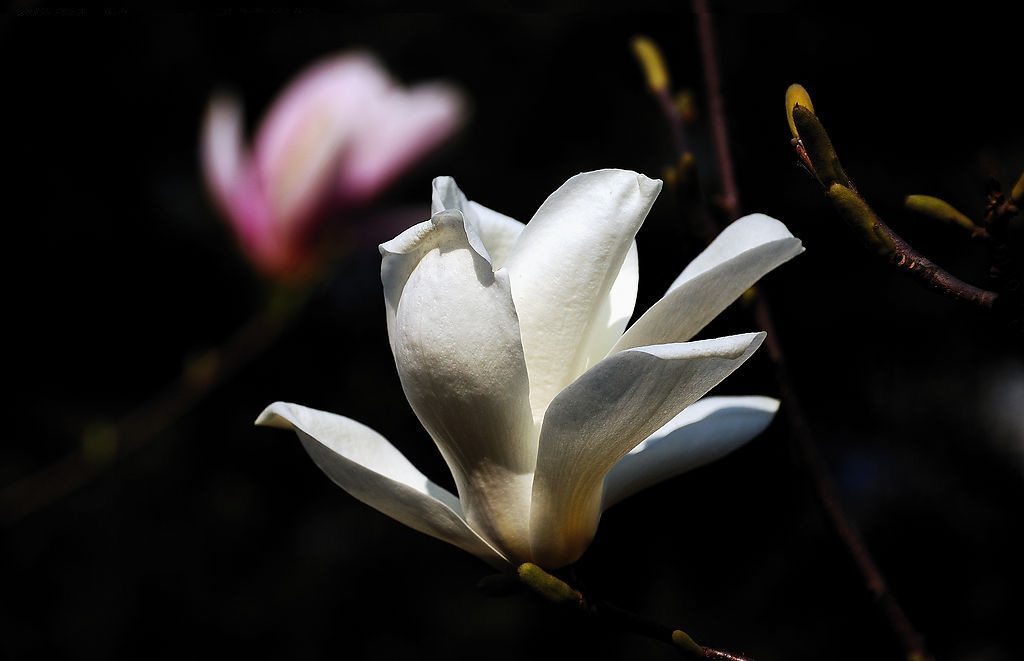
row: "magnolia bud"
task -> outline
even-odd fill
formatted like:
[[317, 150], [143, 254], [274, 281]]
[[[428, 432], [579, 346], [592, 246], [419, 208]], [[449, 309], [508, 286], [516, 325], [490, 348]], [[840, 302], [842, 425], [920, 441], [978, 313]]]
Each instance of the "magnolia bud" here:
[[961, 226], [969, 231], [973, 232], [978, 228], [971, 219], [948, 203], [941, 199], [926, 195], [908, 195], [905, 199], [905, 205], [908, 209], [941, 221]]
[[813, 113], [814, 109], [810, 98], [805, 88], [798, 84], [791, 84], [786, 92], [786, 109], [787, 117], [793, 138], [800, 138], [793, 117], [793, 111], [794, 107], [799, 106]]
[[660, 50], [654, 42], [647, 37], [639, 36], [633, 39], [632, 48], [643, 69], [649, 88], [656, 93], [666, 92], [669, 87], [669, 76]]

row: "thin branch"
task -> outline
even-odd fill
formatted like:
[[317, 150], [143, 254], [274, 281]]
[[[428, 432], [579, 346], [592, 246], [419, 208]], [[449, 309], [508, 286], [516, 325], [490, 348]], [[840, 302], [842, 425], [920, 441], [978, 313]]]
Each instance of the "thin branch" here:
[[239, 328], [220, 348], [208, 351], [186, 365], [179, 377], [162, 392], [113, 424], [84, 432], [78, 449], [39, 470], [5, 486], [0, 493], [0, 526], [9, 527], [80, 489], [101, 475], [118, 460], [135, 452], [190, 411], [216, 387], [262, 352], [278, 337], [308, 298], [310, 289], [277, 292], [268, 298], [267, 305]]
[[827, 190], [827, 195], [842, 218], [857, 229], [866, 243], [894, 266], [931, 289], [957, 300], [991, 310], [997, 297], [996, 293], [964, 282], [924, 256], [888, 226], [869, 206], [857, 191], [834, 182]]
[[731, 156], [730, 143], [728, 135], [724, 97], [721, 91], [721, 78], [718, 68], [714, 32], [711, 16], [705, 0], [694, 0], [693, 5], [697, 18], [701, 60], [703, 64], [712, 136], [721, 188], [720, 205], [727, 218], [735, 218], [739, 216], [739, 196]]
[[769, 306], [760, 292], [755, 301], [754, 312], [758, 325], [767, 333], [765, 345], [775, 369], [782, 409], [786, 413], [794, 439], [810, 474], [821, 504], [865, 581], [868, 588], [902, 642], [908, 659], [923, 661], [933, 658], [927, 653], [923, 640], [890, 590], [885, 579], [856, 526], [844, 509], [838, 497], [835, 485], [805, 417], [790, 376], [784, 354], [781, 349]]
[[605, 602], [591, 602], [578, 590], [532, 563], [524, 563], [517, 568], [517, 577], [519, 582], [547, 600], [561, 606], [571, 608], [584, 615], [596, 618], [621, 630], [628, 631], [672, 646], [682, 654], [695, 659], [715, 659], [723, 661], [753, 661], [748, 658], [698, 644], [684, 631], [663, 625]]
[[964, 282], [924, 256], [889, 227], [869, 206], [843, 170], [829, 136], [811, 107], [805, 89], [794, 84], [801, 101], [787, 108], [794, 136], [792, 143], [801, 161], [818, 180], [840, 217], [857, 232], [864, 244], [897, 268], [931, 289], [957, 300], [991, 310], [998, 294]]
[[[766, 345], [775, 369], [781, 398], [800, 452], [811, 475], [821, 503], [865, 580], [868, 588], [878, 601], [892, 628], [900, 638], [908, 659], [923, 661], [932, 658], [925, 648], [923, 640], [889, 589], [883, 576], [852, 520], [839, 502], [835, 486], [802, 411], [800, 401], [792, 384], [767, 300], [762, 292], [755, 300], [755, 316], [760, 327], [767, 331]], [[698, 32], [709, 99], [710, 117], [722, 188], [722, 207], [730, 219], [738, 217], [741, 211], [731, 158], [715, 51], [714, 32], [706, 0], [694, 0], [693, 4], [698, 20]]]

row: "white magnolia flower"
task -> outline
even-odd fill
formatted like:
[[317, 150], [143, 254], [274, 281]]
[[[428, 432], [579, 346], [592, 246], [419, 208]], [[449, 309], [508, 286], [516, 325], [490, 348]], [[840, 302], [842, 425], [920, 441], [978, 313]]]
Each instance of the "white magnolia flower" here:
[[745, 361], [761, 343], [764, 332], [690, 341], [700, 329], [764, 274], [804, 250], [780, 221], [758, 213], [736, 220], [682, 272], [663, 297], [627, 330], [637, 294], [638, 264], [634, 238], [661, 188], [661, 182], [630, 171], [603, 170], [575, 175], [547, 199], [527, 225], [468, 200], [450, 177], [436, 178], [433, 185], [433, 217], [381, 246], [387, 325], [399, 376], [410, 404], [452, 470], [458, 498], [422, 474], [381, 435], [351, 419], [289, 403], [275, 402], [258, 417], [257, 424], [294, 429], [312, 458], [329, 477], [351, 495], [415, 529], [454, 544], [503, 569], [528, 561], [553, 569], [577, 560], [591, 541], [604, 509], [642, 488], [725, 455], [766, 428], [779, 403], [767, 397], [701, 397]]

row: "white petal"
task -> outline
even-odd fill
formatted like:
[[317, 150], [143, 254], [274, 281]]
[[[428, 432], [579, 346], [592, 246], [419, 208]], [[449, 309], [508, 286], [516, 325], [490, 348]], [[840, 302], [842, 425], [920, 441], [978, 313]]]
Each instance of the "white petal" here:
[[796, 244], [794, 255], [804, 250], [782, 222], [764, 214], [754, 213], [740, 218], [731, 223], [714, 239], [710, 245], [691, 262], [670, 286], [670, 290], [697, 275], [729, 260], [748, 250], [777, 241], [783, 241]]
[[480, 245], [474, 243], [474, 247], [491, 262], [495, 271], [503, 267], [508, 254], [525, 227], [524, 223], [467, 199], [452, 177], [438, 177], [433, 180], [432, 201], [432, 213], [455, 209], [462, 211], [467, 224], [475, 227], [475, 233], [470, 233], [472, 244], [474, 235], [480, 237]]
[[720, 458], [741, 446], [762, 432], [772, 420], [779, 406], [778, 400], [759, 396], [741, 397], [706, 397], [687, 407], [661, 428], [638, 445], [612, 467], [605, 478], [602, 509], [606, 509], [624, 498], [661, 481], [688, 471]]
[[622, 269], [635, 235], [661, 189], [661, 182], [633, 172], [618, 170], [602, 170], [574, 176], [548, 198], [527, 225], [506, 261], [520, 322], [524, 349], [531, 379], [531, 399], [535, 417], [539, 419], [547, 405], [558, 392], [610, 349], [594, 350], [601, 337], [606, 337], [610, 319], [598, 317]]
[[615, 345], [615, 351], [646, 345], [686, 341], [690, 339], [748, 288], [770, 271], [803, 251], [802, 243], [790, 234], [782, 223], [761, 213], [741, 218], [728, 226], [681, 274], [663, 297], [632, 325]]
[[429, 224], [420, 224], [383, 246], [382, 278], [391, 321], [392, 345], [401, 382], [412, 407], [451, 468], [468, 521], [501, 548], [519, 556], [526, 554], [531, 482], [536, 456], [536, 433], [529, 405], [529, 384], [516, 315], [505, 271], [492, 272], [490, 264], [471, 247], [460, 211], [446, 211], [434, 215]]
[[622, 336], [635, 308], [639, 278], [637, 245], [633, 241], [620, 270], [607, 296], [602, 299], [594, 315], [593, 331], [589, 337], [583, 338], [587, 345], [581, 347], [581, 351], [588, 357], [583, 367], [587, 369], [607, 356], [610, 350]]
[[463, 517], [458, 499], [422, 474], [393, 446], [375, 431], [348, 418], [284, 402], [276, 402], [265, 409], [256, 420], [256, 424], [295, 430], [303, 445], [314, 461], [336, 484], [361, 501], [414, 529], [457, 546], [483, 559], [496, 567], [508, 567], [508, 560], [475, 532]]
[[695, 342], [644, 347], [613, 354], [580, 377], [553, 400], [544, 418], [533, 490], [534, 505], [531, 518], [531, 550], [537, 563], [554, 568], [575, 561], [593, 538], [600, 517], [604, 479], [610, 468], [632, 449], [726, 377], [751, 355], [764, 338], [764, 333], [752, 333]]
[[435, 232], [435, 226], [431, 219], [410, 227], [394, 238], [380, 245], [379, 249], [382, 256], [381, 276], [384, 290], [388, 335], [393, 354], [395, 350], [395, 318], [401, 295], [410, 275], [419, 263], [417, 250], [419, 246], [425, 243], [430, 235]]

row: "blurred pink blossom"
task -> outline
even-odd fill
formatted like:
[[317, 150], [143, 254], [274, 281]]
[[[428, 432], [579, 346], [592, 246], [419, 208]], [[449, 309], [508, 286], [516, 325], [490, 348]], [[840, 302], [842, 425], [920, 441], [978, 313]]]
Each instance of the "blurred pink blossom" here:
[[237, 97], [220, 92], [211, 99], [202, 127], [201, 158], [205, 181], [219, 209], [232, 226], [248, 259], [272, 278], [290, 278], [307, 270], [316, 259], [310, 241], [327, 217], [364, 206], [416, 162], [453, 133], [463, 121], [465, 104], [462, 95], [454, 87], [441, 83], [426, 83], [407, 88], [400, 86], [371, 54], [353, 51], [324, 59], [308, 67], [278, 96], [257, 129], [251, 146], [245, 144], [242, 105]]

